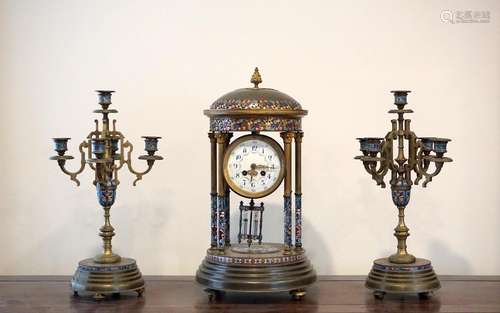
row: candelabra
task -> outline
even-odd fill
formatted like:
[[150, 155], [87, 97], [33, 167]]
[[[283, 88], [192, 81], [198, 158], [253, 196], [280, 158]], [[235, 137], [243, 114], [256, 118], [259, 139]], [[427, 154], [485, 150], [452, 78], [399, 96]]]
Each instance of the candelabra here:
[[109, 109], [111, 102], [111, 96], [114, 91], [102, 90], [97, 90], [99, 102], [102, 108], [93, 112], [102, 114], [101, 129], [99, 129], [99, 120], [95, 120], [95, 130], [89, 133], [85, 140], [79, 145], [80, 159], [80, 168], [74, 172], [66, 170], [66, 161], [73, 159], [71, 155], [65, 155], [68, 147], [69, 138], [53, 138], [57, 155], [49, 159], [56, 160], [63, 173], [67, 175], [79, 186], [80, 182], [76, 177], [84, 171], [87, 164], [95, 174], [93, 183], [96, 187], [98, 201], [104, 210], [104, 224], [100, 229], [100, 235], [103, 241], [103, 252], [94, 257], [80, 261], [76, 272], [71, 281], [72, 290], [76, 296], [80, 292], [91, 293], [96, 300], [102, 299], [107, 294], [119, 295], [120, 292], [136, 291], [140, 297], [144, 291], [144, 281], [134, 259], [121, 257], [113, 252], [111, 242], [112, 238], [115, 234], [114, 229], [110, 222], [110, 209], [115, 200], [117, 186], [119, 185], [118, 172], [125, 164], [129, 171], [136, 176], [133, 185], [151, 170], [155, 161], [164, 159], [155, 154], [160, 137], [144, 136], [146, 155], [139, 156], [139, 160], [147, 160], [147, 169], [141, 172], [133, 169], [131, 156], [134, 146], [127, 140], [121, 132], [116, 130], [116, 120], [113, 120], [110, 128], [109, 114], [119, 112], [114, 109]]
[[[376, 297], [382, 299], [386, 293], [404, 294], [409, 293], [416, 293], [423, 297], [427, 297], [435, 290], [440, 289], [440, 284], [429, 260], [417, 258], [407, 252], [406, 240], [409, 235], [409, 228], [405, 225], [404, 214], [405, 208], [409, 202], [412, 183], [417, 184], [424, 178], [422, 186], [426, 187], [429, 182], [440, 173], [444, 164], [453, 160], [445, 156], [447, 145], [450, 139], [431, 137], [418, 137], [410, 129], [410, 120], [404, 118], [404, 113], [413, 113], [412, 110], [404, 108], [407, 103], [407, 96], [410, 91], [400, 90], [391, 91], [394, 95], [397, 108], [388, 112], [397, 114], [398, 118], [391, 120], [392, 128], [384, 138], [376, 138], [372, 137], [358, 138], [363, 155], [354, 157], [362, 161], [365, 169], [380, 187], [385, 188], [384, 177], [390, 170], [391, 176], [390, 182], [393, 203], [398, 209], [399, 222], [395, 229], [394, 235], [397, 239], [397, 252], [389, 257], [375, 260], [371, 271], [366, 282], [366, 287], [373, 290]], [[407, 155], [405, 157], [405, 142], [407, 143]], [[412, 182], [412, 172], [414, 172], [415, 178]]]

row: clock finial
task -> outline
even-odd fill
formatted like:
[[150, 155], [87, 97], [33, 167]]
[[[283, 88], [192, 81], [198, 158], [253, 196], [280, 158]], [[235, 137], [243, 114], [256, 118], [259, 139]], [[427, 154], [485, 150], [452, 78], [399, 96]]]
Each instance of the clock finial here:
[[258, 67], [256, 67], [253, 74], [251, 78], [251, 83], [255, 84], [254, 85], [254, 88], [258, 88], [258, 84], [262, 83], [262, 79], [258, 69]]

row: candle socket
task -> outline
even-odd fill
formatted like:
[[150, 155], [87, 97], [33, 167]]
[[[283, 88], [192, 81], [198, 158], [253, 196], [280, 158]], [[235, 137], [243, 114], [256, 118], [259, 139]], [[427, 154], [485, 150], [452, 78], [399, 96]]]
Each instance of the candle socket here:
[[112, 102], [111, 101], [112, 93], [116, 92], [115, 91], [109, 90], [96, 90], [96, 91], [98, 94], [98, 102], [102, 107], [102, 108], [106, 110]]
[[59, 156], [63, 156], [68, 149], [68, 141], [71, 139], [69, 138], [53, 138], [54, 144], [54, 151], [56, 151], [57, 152]]
[[161, 137], [153, 136], [142, 136], [143, 140], [144, 138], [145, 146], [145, 151], [149, 154], [147, 155], [153, 156], [158, 149], [158, 142]]
[[360, 147], [360, 151], [362, 151], [365, 155], [374, 153], [375, 155], [381, 151], [383, 138], [371, 137], [365, 137], [363, 138], [357, 138], [358, 141], [359, 139]]
[[112, 156], [115, 160], [119, 160], [120, 159], [120, 155], [116, 152], [118, 151], [120, 147], [119, 148], [120, 139], [118, 138], [112, 138], [110, 139], [111, 147], [111, 152]]
[[412, 92], [408, 90], [395, 90], [390, 92], [394, 94], [394, 104], [397, 105], [398, 109], [403, 109], [403, 108], [407, 103], [407, 99], [408, 93]]
[[106, 151], [106, 140], [101, 138], [95, 138], [91, 140], [92, 142], [92, 151], [95, 156], [99, 159], [103, 158]]

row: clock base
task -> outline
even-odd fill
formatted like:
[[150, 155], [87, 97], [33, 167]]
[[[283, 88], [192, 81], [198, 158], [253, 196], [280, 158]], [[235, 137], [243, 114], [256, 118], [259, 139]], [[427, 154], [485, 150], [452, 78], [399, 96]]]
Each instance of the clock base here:
[[316, 281], [316, 274], [305, 254], [305, 249], [293, 249], [285, 251], [282, 244], [261, 244], [269, 248], [270, 253], [241, 253], [238, 249], [226, 248], [223, 254], [215, 250], [208, 249], [206, 256], [196, 274], [196, 281], [206, 289], [211, 299], [226, 292], [263, 293], [268, 292], [290, 292], [293, 298], [299, 300], [305, 296], [305, 288]]
[[382, 299], [386, 293], [391, 294], [417, 294], [424, 298], [429, 297], [433, 292], [441, 287], [439, 280], [433, 269], [430, 260], [422, 259], [417, 258], [415, 262], [410, 264], [399, 264], [390, 262], [388, 258], [382, 258], [374, 261], [372, 269], [369, 274], [365, 284], [366, 287], [373, 290], [375, 298]]
[[121, 293], [126, 292], [137, 292], [138, 296], [142, 295], [145, 289], [145, 284], [141, 274], [138, 268], [135, 260], [128, 258], [122, 258], [119, 262], [107, 264], [101, 263], [96, 263], [93, 258], [91, 258], [80, 261], [77, 269], [71, 281], [71, 287], [75, 296], [82, 295], [91, 295], [96, 300], [104, 299], [106, 295], [110, 295], [117, 296]]

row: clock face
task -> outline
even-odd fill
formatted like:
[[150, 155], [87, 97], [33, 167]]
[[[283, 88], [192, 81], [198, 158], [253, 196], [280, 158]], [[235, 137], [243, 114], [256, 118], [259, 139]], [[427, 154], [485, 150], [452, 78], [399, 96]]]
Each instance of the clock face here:
[[225, 179], [231, 189], [242, 196], [250, 198], [260, 198], [270, 194], [279, 186], [284, 176], [284, 154], [280, 145], [270, 137], [252, 134], [240, 137], [230, 144], [226, 152], [223, 165]]

